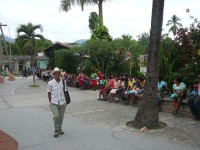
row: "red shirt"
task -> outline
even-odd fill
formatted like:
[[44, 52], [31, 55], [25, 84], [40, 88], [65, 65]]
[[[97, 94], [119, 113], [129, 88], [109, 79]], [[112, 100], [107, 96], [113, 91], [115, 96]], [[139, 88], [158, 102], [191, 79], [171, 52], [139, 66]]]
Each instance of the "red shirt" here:
[[103, 80], [104, 78], [104, 76], [102, 72], [99, 72], [98, 74], [99, 80]]
[[108, 88], [113, 89], [114, 87], [114, 79], [110, 79], [108, 83]]

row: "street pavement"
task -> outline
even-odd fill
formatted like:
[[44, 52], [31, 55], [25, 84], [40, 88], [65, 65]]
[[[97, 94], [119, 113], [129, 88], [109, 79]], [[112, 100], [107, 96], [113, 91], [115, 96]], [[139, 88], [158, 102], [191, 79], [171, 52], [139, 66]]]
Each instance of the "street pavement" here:
[[81, 91], [75, 88], [69, 88], [72, 101], [67, 107], [63, 124], [63, 131], [66, 133], [54, 139], [53, 134], [54, 131], [53, 126], [52, 115], [49, 109], [46, 88], [47, 83], [38, 79], [36, 82], [41, 87], [29, 87], [32, 83], [32, 77], [25, 78], [17, 77], [15, 81], [11, 81], [5, 80], [5, 83], [0, 83], [0, 129], [14, 138], [18, 141], [19, 150], [101, 150], [169, 150], [200, 150], [200, 142], [199, 138], [200, 132], [200, 122], [195, 121], [191, 118], [175, 117], [173, 115], [165, 113], [160, 113], [160, 121], [167, 123], [167, 127], [157, 130], [150, 130], [146, 132], [140, 132], [139, 130], [126, 127], [126, 122], [133, 120], [138, 107], [126, 106], [119, 104], [106, 102], [97, 100], [98, 96], [98, 91], [85, 90]]

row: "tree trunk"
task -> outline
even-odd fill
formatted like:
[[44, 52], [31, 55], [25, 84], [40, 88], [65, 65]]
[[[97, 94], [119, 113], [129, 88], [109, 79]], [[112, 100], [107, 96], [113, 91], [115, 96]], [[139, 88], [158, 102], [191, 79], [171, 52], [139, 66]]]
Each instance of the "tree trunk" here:
[[99, 6], [98, 4], [99, 10], [99, 26], [102, 27], [104, 26], [103, 21], [103, 0], [99, 0]]
[[135, 126], [140, 128], [145, 127], [149, 129], [153, 128], [158, 126], [159, 116], [158, 106], [157, 97], [158, 92], [157, 87], [158, 78], [159, 74], [159, 48], [161, 37], [162, 28], [163, 16], [164, 4], [164, 0], [153, 0], [152, 17], [151, 23], [150, 42], [148, 55], [147, 76], [147, 81], [144, 88], [144, 95], [140, 106], [135, 117], [134, 124]]
[[35, 74], [35, 63], [34, 65], [35, 61], [35, 54], [34, 54], [32, 55], [31, 56], [32, 67], [33, 77], [33, 85], [36, 85]]

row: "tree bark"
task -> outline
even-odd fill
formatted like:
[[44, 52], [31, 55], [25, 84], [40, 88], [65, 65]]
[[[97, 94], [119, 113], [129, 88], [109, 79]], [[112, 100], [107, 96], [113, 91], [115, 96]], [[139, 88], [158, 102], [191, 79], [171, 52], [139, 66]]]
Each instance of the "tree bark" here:
[[103, 21], [103, 0], [99, 0], [99, 5], [98, 3], [99, 11], [99, 26], [102, 27], [104, 26]]
[[34, 54], [32, 55], [31, 56], [32, 67], [33, 77], [33, 85], [36, 85], [35, 74], [35, 63], [34, 65], [35, 61], [35, 54]]
[[143, 96], [141, 104], [138, 110], [134, 120], [134, 125], [139, 128], [146, 127], [149, 129], [153, 128], [158, 126], [159, 116], [158, 106], [157, 97], [158, 92], [157, 85], [159, 73], [159, 58], [160, 60], [159, 53], [159, 48], [161, 37], [163, 19], [164, 1], [165, 0], [153, 0], [152, 15], [151, 23], [150, 42], [148, 55], [147, 74], [147, 80], [144, 89], [144, 96]]

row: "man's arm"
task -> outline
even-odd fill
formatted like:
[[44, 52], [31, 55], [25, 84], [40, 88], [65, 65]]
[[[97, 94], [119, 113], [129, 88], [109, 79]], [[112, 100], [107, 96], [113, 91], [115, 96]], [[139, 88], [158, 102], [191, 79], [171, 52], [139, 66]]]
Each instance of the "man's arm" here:
[[51, 101], [51, 92], [48, 92], [48, 94], [49, 104]]

